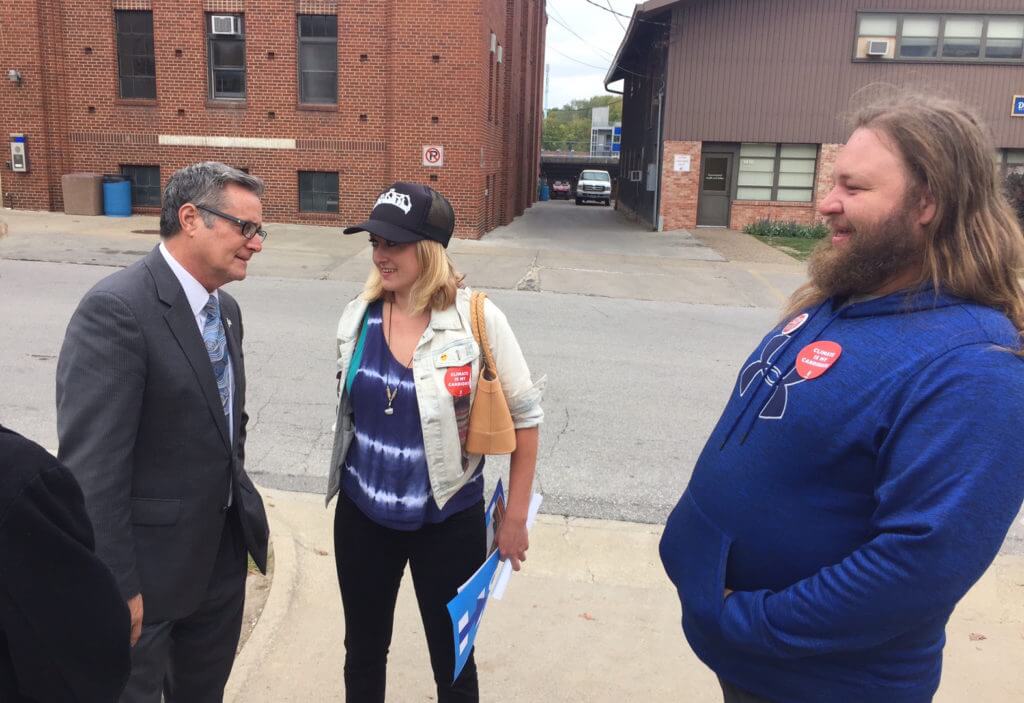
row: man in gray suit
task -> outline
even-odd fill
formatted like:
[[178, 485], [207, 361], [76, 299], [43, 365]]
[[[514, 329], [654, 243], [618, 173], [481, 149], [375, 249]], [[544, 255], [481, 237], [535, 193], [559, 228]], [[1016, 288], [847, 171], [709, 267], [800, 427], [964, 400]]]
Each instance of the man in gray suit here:
[[80, 482], [95, 530], [97, 552], [112, 571], [132, 614], [132, 673], [121, 701], [153, 703], [201, 703], [221, 700], [239, 638], [245, 590], [246, 551], [265, 572], [268, 526], [262, 500], [243, 468], [246, 425], [242, 319], [235, 299], [219, 289], [226, 283], [245, 278], [248, 261], [262, 249], [262, 181], [223, 164], [207, 162], [183, 168], [171, 176], [163, 195], [159, 246], [140, 261], [104, 279], [85, 295], [69, 324], [56, 371], [59, 457]]

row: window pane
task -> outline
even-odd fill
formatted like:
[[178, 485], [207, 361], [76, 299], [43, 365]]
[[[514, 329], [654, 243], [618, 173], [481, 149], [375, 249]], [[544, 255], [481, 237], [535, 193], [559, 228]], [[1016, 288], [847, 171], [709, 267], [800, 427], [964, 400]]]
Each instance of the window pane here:
[[999, 59], [1019, 59], [1024, 57], [1024, 40], [1016, 39], [998, 39], [988, 38], [986, 45], [986, 50], [985, 54], [986, 58]]
[[158, 166], [121, 166], [121, 173], [131, 181], [131, 195], [133, 205], [138, 206], [159, 207], [161, 203], [160, 172]]
[[774, 158], [776, 149], [774, 144], [752, 143], [743, 143], [740, 152], [741, 157], [767, 157]]
[[337, 97], [337, 80], [336, 73], [302, 73], [301, 78], [301, 102], [334, 103]]
[[299, 172], [299, 199], [300, 211], [311, 212], [338, 212], [338, 174], [334, 172]]
[[945, 23], [945, 28], [944, 35], [947, 37], [980, 38], [982, 33], [983, 20], [979, 18], [948, 18]]
[[774, 173], [767, 173], [745, 172], [739, 172], [737, 182], [739, 186], [773, 186]]
[[939, 19], [935, 17], [904, 17], [903, 24], [902, 37], [938, 37], [939, 31]]
[[860, 17], [859, 30], [859, 36], [896, 36], [897, 20], [896, 15], [863, 15]]
[[153, 49], [152, 26], [152, 14], [148, 11], [115, 11], [117, 33], [117, 55], [120, 95], [126, 98], [144, 98], [155, 97], [155, 61]]
[[980, 39], [968, 38], [956, 38], [946, 37], [944, 40], [942, 54], [945, 57], [968, 58], [975, 58], [980, 56]]
[[989, 39], [1024, 39], [1024, 19], [1014, 18], [990, 18], [988, 24], [988, 28], [987, 35]]
[[738, 188], [736, 198], [738, 200], [771, 200], [771, 188]]
[[778, 179], [778, 186], [783, 187], [799, 187], [804, 188], [813, 187], [814, 183], [814, 173], [780, 173]]
[[214, 72], [215, 95], [243, 95], [245, 90], [244, 73], [236, 71], [218, 70]]
[[303, 43], [300, 47], [300, 70], [305, 71], [328, 71], [335, 72], [337, 68], [337, 44], [327, 44], [321, 43], [315, 44]]
[[215, 39], [213, 42], [213, 64], [215, 68], [244, 68], [245, 64], [245, 47], [244, 42], [233, 40], [227, 40]]
[[923, 38], [909, 38], [905, 37], [901, 40], [900, 53], [902, 57], [918, 58], [921, 57], [933, 57], [937, 56], [937, 39]]
[[817, 146], [813, 144], [782, 144], [780, 152], [781, 158], [803, 158], [814, 159], [817, 155]]
[[739, 169], [741, 173], [746, 172], [766, 172], [770, 173], [774, 171], [774, 159], [769, 159], [741, 158]]
[[1010, 149], [1006, 151], [1006, 160], [1008, 164], [1024, 164], [1024, 150], [1016, 150]]
[[816, 161], [810, 160], [784, 160], [780, 160], [780, 172], [787, 173], [814, 173]]
[[777, 201], [794, 202], [811, 202], [813, 193], [812, 189], [802, 189], [798, 190], [794, 189], [784, 189], [780, 188], [778, 192]]

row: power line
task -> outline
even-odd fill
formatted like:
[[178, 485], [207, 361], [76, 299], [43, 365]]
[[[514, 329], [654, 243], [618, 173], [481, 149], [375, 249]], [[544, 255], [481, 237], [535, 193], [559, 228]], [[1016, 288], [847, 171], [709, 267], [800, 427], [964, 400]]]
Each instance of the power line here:
[[[618, 17], [632, 19], [630, 15], [623, 14], [613, 9], [609, 6], [607, 7], [592, 0], [585, 0], [587, 3], [592, 5], [605, 12], [608, 12]], [[671, 24], [652, 20], [648, 20], [636, 17], [636, 21], [644, 23], [666, 27], [671, 27]]]
[[615, 12], [613, 7], [611, 4], [611, 0], [606, 0], [606, 4], [608, 5], [608, 9], [613, 12], [616, 20], [620, 27], [624, 30], [626, 30], [626, 26], [621, 21], [619, 13]]
[[[549, 19], [553, 20], [557, 24], [565, 29], [578, 39], [589, 47], [603, 54], [609, 58], [611, 58], [610, 54], [602, 49], [593, 45], [587, 40], [562, 21], [555, 17], [549, 15]], [[550, 9], [555, 10], [552, 6]]]

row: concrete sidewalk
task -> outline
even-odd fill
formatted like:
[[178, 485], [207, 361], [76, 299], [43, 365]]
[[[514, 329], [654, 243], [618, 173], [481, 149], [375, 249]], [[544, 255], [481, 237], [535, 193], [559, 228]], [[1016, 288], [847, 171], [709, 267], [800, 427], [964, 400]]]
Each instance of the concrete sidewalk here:
[[[657, 550], [661, 526], [541, 516], [531, 533], [531, 547], [524, 571], [514, 576], [503, 601], [489, 603], [479, 635], [477, 655], [482, 700], [493, 702], [576, 701], [620, 703], [706, 703], [722, 701], [715, 677], [692, 655], [680, 633], [678, 600], [661, 567]], [[271, 701], [275, 703], [337, 701], [343, 699], [343, 621], [334, 568], [332, 528], [334, 506], [325, 511], [322, 496], [263, 490], [271, 521], [275, 566], [272, 585], [263, 613], [236, 663], [225, 700], [230, 703]], [[1002, 556], [958, 607], [948, 628], [943, 681], [935, 701], [942, 703], [1018, 701], [1024, 683], [1024, 557]], [[408, 703], [436, 700], [421, 624], [407, 572], [399, 598], [388, 675], [389, 702]]]
[[[509, 225], [497, 228], [478, 241], [454, 239], [449, 248], [452, 258], [471, 286], [478, 288], [553, 292], [641, 300], [752, 307], [777, 307], [804, 278], [804, 265], [744, 234], [719, 229], [652, 233], [629, 221], [622, 213], [599, 207], [577, 207], [565, 200], [537, 203]], [[7, 225], [8, 236], [0, 240], [0, 258], [63, 263], [126, 266], [142, 256], [158, 243], [158, 217], [138, 215], [127, 218], [73, 216], [60, 213], [0, 210], [0, 225]], [[270, 234], [262, 252], [250, 263], [250, 276], [363, 282], [370, 267], [370, 249], [365, 235], [342, 236], [338, 227], [272, 223], [265, 225]]]

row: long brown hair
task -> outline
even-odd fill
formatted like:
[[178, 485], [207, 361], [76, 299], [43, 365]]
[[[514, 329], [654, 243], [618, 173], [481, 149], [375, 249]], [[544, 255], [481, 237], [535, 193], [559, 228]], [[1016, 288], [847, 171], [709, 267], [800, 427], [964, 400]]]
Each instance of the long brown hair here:
[[[865, 128], [881, 133], [899, 152], [907, 169], [910, 193], [927, 193], [934, 201], [937, 213], [924, 230], [922, 267], [916, 288], [932, 287], [1004, 312], [1020, 334], [1024, 332], [1024, 290], [1018, 277], [1024, 267], [1024, 237], [1015, 214], [1005, 197], [993, 144], [980, 119], [968, 107], [951, 100], [903, 92], [860, 109], [852, 118], [852, 129]], [[796, 290], [787, 303], [784, 318], [821, 302], [827, 296], [810, 281]]]

